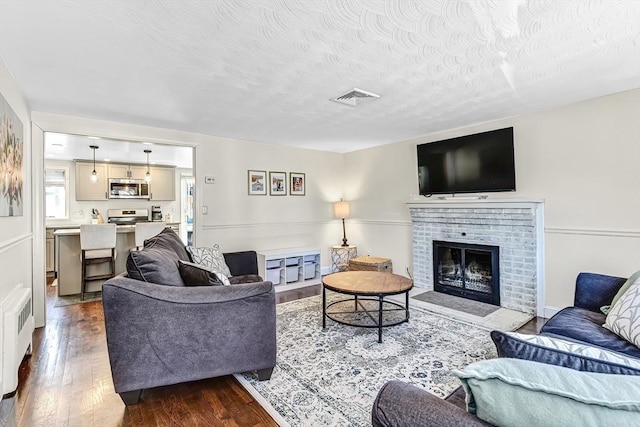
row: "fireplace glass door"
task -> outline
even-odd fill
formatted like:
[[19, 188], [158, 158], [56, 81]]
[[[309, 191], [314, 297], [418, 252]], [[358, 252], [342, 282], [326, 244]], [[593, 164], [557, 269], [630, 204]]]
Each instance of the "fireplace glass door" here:
[[500, 306], [499, 277], [499, 247], [495, 246], [466, 244], [453, 242], [433, 241], [434, 290]]

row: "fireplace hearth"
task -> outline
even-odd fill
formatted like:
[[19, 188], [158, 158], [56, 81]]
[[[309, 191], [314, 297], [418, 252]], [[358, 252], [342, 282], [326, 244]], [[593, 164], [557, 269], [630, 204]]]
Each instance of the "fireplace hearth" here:
[[499, 246], [481, 245], [433, 240], [433, 254], [434, 290], [440, 292], [500, 306]]

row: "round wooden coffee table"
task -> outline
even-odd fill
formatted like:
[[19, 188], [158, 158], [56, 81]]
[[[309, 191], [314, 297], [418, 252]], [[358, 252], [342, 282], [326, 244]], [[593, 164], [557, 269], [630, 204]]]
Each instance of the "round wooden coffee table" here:
[[[331, 274], [323, 277], [322, 282], [323, 286], [322, 297], [323, 312], [322, 325], [325, 329], [327, 317], [339, 323], [352, 326], [378, 329], [378, 342], [382, 344], [382, 328], [408, 322], [409, 318], [409, 291], [413, 286], [412, 280], [403, 276], [391, 273], [372, 271], [349, 271]], [[326, 289], [339, 293], [354, 296], [351, 298], [335, 301], [327, 305]], [[404, 306], [395, 302], [385, 301], [384, 297], [403, 293], [407, 296]], [[344, 306], [346, 302], [353, 302], [353, 309], [343, 310], [335, 312], [327, 312], [327, 308], [340, 305]], [[383, 313], [403, 311], [403, 315], [400, 319], [385, 321]], [[353, 321], [338, 317], [337, 315], [353, 315]], [[369, 301], [376, 301], [375, 308], [367, 307]]]

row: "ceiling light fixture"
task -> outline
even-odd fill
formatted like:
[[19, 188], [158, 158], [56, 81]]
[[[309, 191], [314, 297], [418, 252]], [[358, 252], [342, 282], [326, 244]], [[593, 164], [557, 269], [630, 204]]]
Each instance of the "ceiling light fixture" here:
[[95, 166], [96, 162], [95, 157], [96, 151], [99, 147], [100, 146], [92, 145], [90, 147], [93, 151], [93, 171], [92, 171], [90, 179], [92, 183], [96, 183], [98, 180], [98, 178]]
[[145, 180], [147, 183], [151, 181], [151, 177], [149, 165], [149, 154], [153, 151], [146, 149], [143, 151], [146, 153], [147, 157], [147, 171], [145, 175]]

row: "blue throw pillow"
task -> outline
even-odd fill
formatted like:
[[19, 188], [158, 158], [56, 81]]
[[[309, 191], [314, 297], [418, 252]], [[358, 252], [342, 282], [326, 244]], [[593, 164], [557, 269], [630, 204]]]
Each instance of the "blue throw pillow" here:
[[612, 374], [631, 375], [640, 375], [640, 360], [623, 354], [582, 343], [540, 335], [527, 335], [509, 332], [491, 331], [491, 337], [496, 346], [499, 357], [527, 360], [565, 367], [581, 371]]

